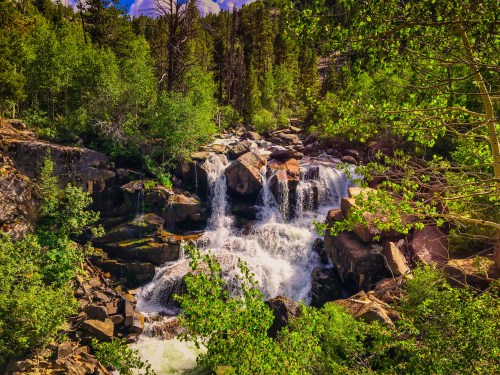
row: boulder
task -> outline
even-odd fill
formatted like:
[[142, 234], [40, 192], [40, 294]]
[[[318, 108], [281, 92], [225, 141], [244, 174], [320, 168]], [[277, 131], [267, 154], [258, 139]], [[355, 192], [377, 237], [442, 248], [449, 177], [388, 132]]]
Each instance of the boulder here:
[[414, 231], [413, 239], [411, 245], [415, 260], [425, 263], [434, 263], [443, 264], [447, 263], [449, 259], [448, 246], [448, 240], [445, 234], [440, 229], [433, 225], [428, 225], [422, 229]]
[[244, 133], [243, 136], [244, 137], [247, 139], [254, 141], [258, 141], [262, 139], [262, 138], [258, 133], [250, 131], [248, 131]]
[[411, 278], [412, 277], [410, 268], [403, 253], [401, 251], [393, 242], [388, 241], [385, 244], [383, 253], [385, 257], [387, 269], [391, 272], [393, 276], [397, 277], [405, 275]]
[[319, 133], [314, 133], [310, 134], [304, 141], [303, 144], [306, 146], [310, 144], [316, 143]]
[[342, 151], [345, 156], [349, 156], [353, 158], [357, 161], [361, 161], [361, 155], [359, 151], [354, 149], [346, 149]]
[[328, 256], [328, 255], [325, 250], [324, 245], [324, 240], [321, 238], [316, 238], [316, 239], [313, 244], [313, 248], [312, 246], [313, 251], [317, 253], [320, 258], [322, 264], [326, 264], [325, 265], [329, 263]]
[[253, 203], [256, 199], [262, 188], [262, 177], [260, 173], [261, 168], [265, 165], [266, 160], [261, 156], [252, 152], [247, 152], [234, 161], [226, 168], [225, 173], [227, 180], [228, 193], [235, 197], [250, 201]]
[[284, 161], [292, 158], [296, 159], [301, 155], [292, 149], [276, 149], [278, 150], [274, 150], [270, 155], [270, 158], [275, 160]]
[[299, 136], [295, 134], [281, 133], [276, 135], [282, 142], [282, 144], [289, 145], [296, 145], [301, 144], [301, 140]]
[[332, 224], [335, 222], [339, 222], [344, 220], [344, 216], [341, 209], [336, 208], [328, 211], [326, 219], [326, 223], [331, 224]]
[[447, 262], [443, 269], [447, 279], [452, 285], [461, 286], [468, 285], [480, 290], [486, 290], [497, 277], [495, 267], [493, 263], [490, 259], [482, 257], [474, 257], [476, 258], [458, 259], [454, 259]]
[[83, 311], [86, 315], [88, 319], [93, 320], [98, 320], [104, 322], [108, 317], [108, 312], [106, 308], [107, 307], [91, 304], [93, 305], [88, 305], [84, 307]]
[[311, 306], [318, 307], [322, 307], [326, 302], [339, 299], [343, 297], [342, 290], [342, 284], [336, 268], [320, 267], [315, 267], [312, 272], [311, 304]]
[[16, 129], [10, 124], [2, 122], [0, 129], [0, 147], [3, 153], [9, 157], [14, 167], [29, 178], [36, 178], [43, 164], [44, 159], [49, 153], [54, 165], [54, 173], [58, 178], [59, 185], [63, 187], [70, 182], [90, 193], [94, 199], [93, 208], [107, 212], [115, 206], [117, 177], [113, 163], [105, 154], [85, 148], [64, 146], [38, 140], [33, 133]]
[[122, 308], [124, 320], [124, 323], [125, 327], [131, 327], [133, 323], [135, 313], [134, 308], [131, 302], [126, 299], [122, 299]]
[[352, 232], [342, 232], [337, 236], [333, 236], [327, 231], [324, 238], [325, 244], [325, 250], [336, 267], [342, 281], [347, 289], [352, 292], [356, 292], [362, 290], [369, 290], [370, 286], [379, 280], [390, 276], [385, 266], [385, 260], [382, 247], [375, 244], [368, 245], [360, 241], [358, 237]]
[[318, 143], [316, 142], [312, 143], [311, 143], [305, 146], [303, 152], [304, 155], [313, 156], [318, 156], [320, 153], [320, 147]]
[[112, 321], [108, 318], [103, 321], [97, 320], [93, 320], [89, 319], [84, 321], [82, 324], [82, 329], [86, 331], [100, 340], [109, 342], [112, 341], [114, 333], [114, 325]]
[[96, 266], [105, 272], [109, 272], [114, 276], [119, 279], [125, 278], [125, 284], [130, 287], [137, 287], [151, 281], [155, 274], [155, 267], [152, 263], [136, 261], [122, 261], [113, 259], [95, 258], [94, 261]]
[[211, 151], [215, 153], [222, 154], [226, 153], [227, 149], [227, 148], [225, 145], [221, 144], [211, 144], [210, 147]]
[[268, 337], [276, 338], [279, 331], [287, 325], [292, 320], [296, 318], [301, 315], [300, 305], [295, 301], [287, 297], [283, 296], [278, 296], [268, 300], [264, 303], [273, 311], [274, 318], [273, 322], [271, 326], [268, 330]]
[[139, 312], [135, 312], [134, 316], [133, 317], [133, 321], [128, 332], [133, 333], [140, 335], [144, 330], [144, 316]]
[[377, 321], [394, 329], [395, 326], [393, 321], [399, 319], [397, 312], [381, 301], [374, 296], [361, 291], [349, 298], [337, 300], [334, 303], [338, 304], [344, 307], [349, 314], [358, 319], [361, 319], [367, 322]]
[[174, 172], [177, 177], [182, 181], [182, 185], [184, 189], [188, 189], [196, 194], [201, 197], [206, 197], [208, 194], [208, 176], [206, 171], [203, 167], [203, 165], [208, 158], [210, 157], [210, 153], [203, 153], [203, 158], [199, 159], [194, 159], [190, 162], [184, 162], [178, 165]]
[[239, 142], [238, 143], [230, 147], [228, 151], [228, 155], [231, 160], [235, 160], [236, 159], [242, 155], [247, 153], [251, 151], [251, 147], [252, 143], [247, 140]]
[[345, 155], [341, 157], [341, 161], [344, 163], [347, 163], [356, 165], [358, 163], [356, 159], [351, 156], [347, 155]]
[[185, 230], [188, 229], [196, 229], [203, 228], [204, 226], [205, 217], [201, 202], [198, 198], [181, 193], [177, 194], [171, 194], [168, 198], [167, 202], [161, 213], [165, 221], [165, 227], [172, 230], [181, 229]]
[[[288, 191], [294, 191], [297, 187], [299, 183], [300, 177], [300, 165], [296, 159], [290, 159], [286, 161], [280, 161], [272, 160], [267, 163], [267, 167], [269, 172], [272, 176], [269, 182], [271, 190], [278, 201], [281, 197], [283, 186], [286, 184]], [[290, 195], [289, 198], [293, 198]]]

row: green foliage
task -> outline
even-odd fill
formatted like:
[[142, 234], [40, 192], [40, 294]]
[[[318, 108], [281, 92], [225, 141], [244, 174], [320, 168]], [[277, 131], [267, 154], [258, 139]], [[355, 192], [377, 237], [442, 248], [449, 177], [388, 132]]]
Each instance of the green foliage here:
[[399, 329], [406, 338], [404, 344], [412, 354], [407, 362], [394, 365], [397, 370], [412, 373], [436, 373], [487, 374], [498, 373], [500, 366], [499, 356], [500, 344], [495, 337], [500, 328], [500, 303], [498, 283], [494, 284], [489, 290], [480, 294], [466, 288], [451, 288], [441, 275], [430, 267], [415, 270], [415, 279], [407, 281], [407, 295], [401, 306], [404, 317]]
[[[69, 185], [63, 190], [57, 187], [57, 178], [52, 175], [54, 165], [47, 156], [39, 176], [37, 190], [41, 199], [40, 212], [40, 224], [35, 233], [15, 242], [5, 235], [0, 236], [0, 272], [2, 276], [0, 283], [0, 363], [19, 356], [29, 351], [41, 348], [50, 343], [68, 316], [76, 311], [77, 305], [69, 282], [79, 270], [83, 261], [84, 249], [70, 239], [71, 235], [79, 234], [90, 227], [98, 218], [97, 213], [85, 210], [91, 202], [89, 195], [76, 187]], [[101, 230], [94, 230], [96, 236]]]
[[213, 369], [226, 365], [232, 367], [238, 374], [259, 373], [271, 373], [274, 363], [269, 362], [271, 354], [274, 349], [274, 342], [267, 337], [267, 330], [270, 326], [273, 318], [271, 312], [263, 302], [262, 295], [257, 288], [253, 276], [248, 268], [243, 262], [239, 261], [238, 266], [242, 274], [240, 279], [241, 285], [241, 297], [231, 298], [221, 273], [221, 268], [213, 255], [203, 255], [193, 247], [187, 250], [191, 256], [190, 265], [194, 272], [185, 278], [187, 294], [176, 297], [183, 308], [181, 322], [188, 330], [181, 338], [194, 341], [197, 346], [204, 345], [208, 350], [206, 354], [202, 354], [198, 359], [199, 364]]
[[73, 297], [73, 292], [67, 283], [61, 286], [53, 285], [48, 285], [44, 282], [43, 267], [41, 260], [44, 250], [35, 236], [29, 236], [20, 241], [14, 242], [4, 235], [0, 239], [0, 271], [3, 275], [0, 284], [0, 363], [23, 354], [27, 351], [48, 345], [68, 316], [76, 311], [76, 302]]
[[137, 350], [134, 350], [129, 347], [125, 339], [120, 340], [116, 339], [110, 342], [100, 342], [93, 338], [92, 343], [92, 348], [94, 349], [96, 358], [107, 368], [111, 368], [116, 371], [121, 375], [131, 375], [135, 374], [154, 375], [155, 373], [147, 362], [143, 362], [140, 358]]
[[78, 235], [89, 229], [94, 237], [102, 235], [102, 228], [97, 228], [93, 226], [99, 219], [99, 213], [86, 209], [93, 202], [89, 194], [70, 184], [63, 190], [57, 187], [57, 179], [53, 174], [53, 162], [47, 157], [40, 172], [37, 186], [39, 195], [42, 199], [39, 209], [39, 221], [36, 233], [38, 242], [46, 249], [40, 254], [41, 267], [40, 271], [47, 283], [54, 283], [61, 286], [68, 282], [73, 277], [83, 260], [83, 250], [69, 238], [73, 235]]
[[211, 139], [217, 130], [213, 120], [215, 112], [214, 87], [211, 76], [195, 66], [186, 74], [187, 88], [186, 93], [174, 92], [161, 92], [157, 104], [150, 116], [149, 126], [152, 136], [160, 138], [161, 142], [160, 147], [155, 151], [158, 159], [170, 162], [189, 158], [190, 153], [197, 150], [201, 145]]
[[[148, 171], [154, 175], [157, 178], [161, 185], [169, 189], [172, 189], [172, 183], [170, 174], [165, 172], [164, 166], [157, 166], [153, 160], [149, 157], [147, 155], [144, 159], [145, 165]], [[146, 189], [148, 188], [147, 185], [151, 186], [155, 182], [151, 181], [146, 181], [144, 184]]]
[[263, 302], [252, 274], [245, 264], [239, 261], [241, 294], [232, 297], [223, 278], [221, 267], [212, 254], [201, 255], [197, 249], [190, 249], [192, 273], [186, 277], [187, 294], [176, 297], [184, 308], [181, 322], [187, 330], [183, 337], [207, 348], [208, 352], [198, 358], [199, 363], [220, 373], [239, 374], [299, 374], [310, 373], [333, 374], [405, 373], [420, 374], [438, 373], [447, 374], [484, 374], [497, 373], [500, 368], [498, 357], [500, 345], [496, 338], [499, 327], [500, 302], [497, 283], [480, 295], [466, 288], [460, 289], [450, 287], [441, 273], [429, 267], [414, 270], [414, 279], [408, 279], [404, 299], [396, 307], [401, 316], [394, 330], [375, 322], [369, 323], [355, 319], [336, 303], [330, 301], [320, 310], [301, 306], [301, 315], [280, 331], [277, 339], [268, 338], [267, 331], [272, 322], [272, 314]]
[[278, 124], [276, 119], [271, 112], [266, 109], [262, 109], [255, 113], [252, 119], [252, 124], [255, 131], [262, 134], [268, 131], [276, 130], [278, 128]]

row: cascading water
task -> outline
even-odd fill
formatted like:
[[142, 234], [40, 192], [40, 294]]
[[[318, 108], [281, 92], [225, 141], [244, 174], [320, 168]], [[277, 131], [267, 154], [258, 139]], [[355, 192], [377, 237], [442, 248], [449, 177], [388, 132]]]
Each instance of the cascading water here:
[[[220, 262], [226, 279], [230, 280], [239, 274], [236, 264], [238, 258], [244, 260], [255, 275], [265, 299], [283, 295], [309, 303], [312, 279], [311, 273], [313, 268], [319, 264], [318, 256], [311, 248], [317, 236], [313, 226], [313, 220], [322, 221], [328, 209], [338, 206], [342, 197], [347, 195], [349, 180], [344, 173], [336, 169], [334, 163], [330, 160], [304, 159], [301, 163], [301, 179], [293, 195], [289, 195], [288, 184], [278, 185], [278, 198], [274, 196], [268, 183], [272, 176], [268, 176], [266, 166], [260, 171], [263, 185], [258, 201], [260, 212], [258, 219], [250, 228], [238, 229], [233, 225], [233, 219], [229, 214], [229, 204], [226, 194], [226, 179], [223, 172], [228, 164], [227, 159], [218, 155], [213, 155], [202, 165], [207, 173], [211, 208], [211, 214], [206, 231], [198, 242], [199, 249], [212, 251]], [[138, 295], [138, 308], [147, 313], [156, 313], [160, 312], [173, 314], [177, 311], [171, 294], [182, 291], [182, 278], [189, 270], [188, 260], [185, 259], [158, 269], [152, 282], [142, 288]], [[188, 346], [170, 340], [162, 341], [144, 336], [135, 346], [146, 360], [150, 361], [159, 374], [177, 374], [186, 366], [186, 362], [196, 357]], [[180, 365], [177, 371], [174, 366], [165, 371], [161, 361], [148, 351], [154, 346], [156, 355], [161, 356], [166, 349], [159, 349], [167, 346], [172, 350], [172, 346], [178, 347]], [[289, 196], [296, 197], [290, 210]], [[155, 346], [151, 340], [155, 340]]]

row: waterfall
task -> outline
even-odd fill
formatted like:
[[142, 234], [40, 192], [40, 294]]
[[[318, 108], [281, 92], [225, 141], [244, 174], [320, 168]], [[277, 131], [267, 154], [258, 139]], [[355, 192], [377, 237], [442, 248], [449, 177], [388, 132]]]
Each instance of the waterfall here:
[[283, 221], [287, 221], [288, 220], [290, 215], [289, 210], [290, 212], [289, 201], [289, 193], [288, 180], [286, 179], [284, 180], [279, 180], [278, 185], [278, 204], [280, 213], [283, 220]]
[[[263, 187], [256, 202], [260, 213], [256, 221], [242, 229], [237, 229], [230, 214], [226, 183], [224, 172], [229, 162], [225, 157], [214, 154], [201, 165], [207, 175], [211, 213], [205, 233], [198, 241], [197, 246], [203, 251], [211, 250], [221, 265], [223, 276], [231, 285], [240, 275], [237, 266], [238, 257], [246, 262], [253, 273], [266, 300], [281, 294], [309, 304], [312, 281], [312, 269], [319, 265], [319, 257], [311, 248], [317, 236], [312, 221], [323, 221], [327, 210], [339, 206], [341, 197], [346, 196], [350, 181], [343, 172], [335, 168], [335, 163], [329, 161], [305, 159], [301, 163], [301, 174], [299, 183], [293, 195], [289, 190], [287, 181], [278, 182], [278, 193], [276, 198], [269, 185], [272, 177], [265, 166], [260, 170]], [[183, 277], [190, 271], [188, 258], [157, 268], [154, 279], [140, 290], [137, 296], [139, 310], [150, 314], [159, 312], [169, 315], [177, 313], [178, 309], [172, 295], [182, 292], [184, 288]], [[170, 340], [161, 341], [148, 337], [142, 337], [137, 347], [145, 358], [151, 358], [147, 348], [155, 348], [155, 353], [162, 353], [172, 350], [191, 352], [184, 345]], [[176, 373], [162, 370], [160, 361], [157, 368], [159, 374], [167, 374]], [[290, 197], [296, 198], [291, 208], [289, 203]]]

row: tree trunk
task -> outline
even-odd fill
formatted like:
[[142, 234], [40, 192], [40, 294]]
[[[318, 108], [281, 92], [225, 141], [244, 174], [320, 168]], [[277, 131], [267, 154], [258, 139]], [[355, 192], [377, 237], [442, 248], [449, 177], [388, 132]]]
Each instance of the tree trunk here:
[[[496, 128], [497, 126], [494, 115], [494, 111], [490, 94], [475, 59], [470, 42], [462, 24], [458, 21], [458, 28], [459, 34], [465, 49], [470, 66], [474, 73], [474, 79], [479, 88], [485, 111], [485, 125], [488, 131], [488, 137], [491, 149], [494, 169], [494, 177], [496, 180], [496, 189], [499, 194], [500, 192], [500, 144]], [[497, 240], [494, 249], [493, 259], [496, 267], [500, 271], [500, 230], [497, 233]], [[460, 21], [457, 16], [454, 20]]]

